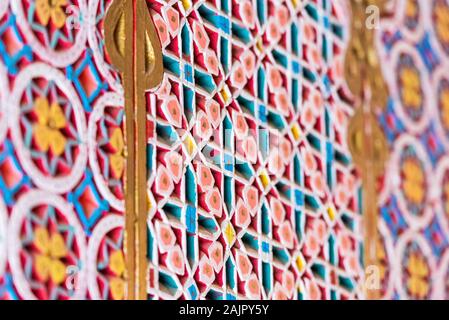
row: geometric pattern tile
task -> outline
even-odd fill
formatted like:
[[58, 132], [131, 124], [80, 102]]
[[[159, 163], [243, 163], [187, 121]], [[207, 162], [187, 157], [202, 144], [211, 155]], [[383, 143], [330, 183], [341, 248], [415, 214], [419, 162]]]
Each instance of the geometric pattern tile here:
[[104, 15], [104, 2], [80, 0], [24, 0], [16, 1], [0, 0], [0, 299], [122, 299], [124, 294], [123, 226], [124, 195], [123, 174], [124, 154], [123, 131], [123, 100], [116, 73], [112, 71], [103, 50], [102, 23]]
[[348, 34], [348, 9], [344, 1], [274, 1], [201, 0], [197, 1], [148, 1], [162, 46], [165, 72], [161, 87], [154, 93], [148, 93], [148, 194], [150, 209], [148, 221], [149, 243], [148, 294], [150, 299], [353, 299], [362, 297], [363, 269], [361, 217], [361, 183], [355, 171], [346, 143], [347, 126], [352, 113], [351, 98], [343, 78], [343, 63]]
[[380, 220], [379, 229], [382, 241], [379, 245], [378, 257], [382, 264], [382, 296], [387, 299], [449, 299], [448, 273], [449, 257], [449, 156], [449, 79], [447, 73], [449, 66], [449, 0], [416, 1], [396, 1], [394, 9], [395, 14], [391, 18], [382, 20], [377, 35], [378, 49], [391, 95], [385, 110], [379, 117], [380, 122], [387, 137], [391, 154], [382, 185], [380, 196]]

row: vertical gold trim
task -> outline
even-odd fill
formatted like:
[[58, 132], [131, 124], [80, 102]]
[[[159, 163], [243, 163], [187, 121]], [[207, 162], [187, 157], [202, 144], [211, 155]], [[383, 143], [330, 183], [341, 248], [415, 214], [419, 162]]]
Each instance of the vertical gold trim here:
[[[388, 158], [388, 147], [385, 136], [379, 126], [376, 116], [386, 106], [388, 95], [388, 90], [383, 78], [382, 72], [376, 52], [375, 40], [375, 28], [367, 28], [367, 7], [373, 5], [377, 7], [380, 13], [384, 12], [387, 0], [351, 0], [352, 17], [351, 36], [346, 54], [345, 69], [345, 74], [348, 85], [354, 94], [356, 110], [348, 129], [348, 144], [356, 166], [361, 174], [363, 190], [364, 257], [366, 266], [378, 265], [377, 257], [378, 217], [378, 193], [377, 186], [378, 180], [384, 172], [384, 166]], [[370, 288], [364, 288], [366, 299], [380, 299], [380, 291]]]
[[[135, 75], [134, 81], [136, 108], [135, 112], [136, 116], [137, 129], [136, 150], [137, 159], [136, 166], [136, 184], [138, 231], [138, 244], [136, 247], [138, 251], [138, 269], [137, 273], [138, 277], [137, 292], [139, 299], [147, 299], [147, 265], [148, 261], [147, 254], [147, 225], [148, 205], [147, 182], [147, 132], [146, 128], [147, 118], [147, 109], [145, 92], [156, 87], [162, 82], [163, 70], [162, 51], [158, 36], [145, 0], [137, 0], [136, 7], [136, 34]], [[148, 50], [151, 54], [147, 54]]]
[[112, 63], [119, 71], [122, 75], [123, 81], [125, 100], [125, 130], [126, 152], [125, 189], [125, 244], [124, 246], [126, 261], [127, 290], [126, 295], [128, 299], [135, 299], [135, 287], [136, 283], [135, 274], [135, 222], [136, 224], [134, 195], [135, 189], [135, 174], [134, 170], [135, 158], [135, 150], [134, 99], [134, 73], [132, 60], [134, 55], [133, 48], [133, 4], [132, 0], [116, 0], [111, 5], [108, 10], [105, 20], [105, 41], [106, 49], [111, 59]]
[[162, 80], [163, 72], [162, 49], [145, 0], [115, 0], [109, 8], [105, 20], [105, 44], [113, 65], [121, 72], [123, 80], [125, 93], [125, 112], [126, 116], [125, 127], [127, 160], [125, 178], [125, 249], [127, 273], [127, 299], [147, 299], [147, 217], [148, 213], [147, 196], [147, 158], [146, 105], [145, 92], [159, 85]]

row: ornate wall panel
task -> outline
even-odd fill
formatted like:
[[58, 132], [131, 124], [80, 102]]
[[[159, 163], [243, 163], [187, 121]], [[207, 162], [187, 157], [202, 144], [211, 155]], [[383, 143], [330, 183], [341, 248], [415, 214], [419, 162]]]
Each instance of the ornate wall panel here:
[[16, 1], [0, 0], [0, 286], [0, 299], [48, 299], [123, 298], [125, 292], [123, 242], [124, 183], [122, 178], [125, 164], [123, 129], [123, 96], [119, 77], [111, 68], [104, 50], [102, 30], [106, 3], [102, 0], [95, 1], [77, 0], [24, 0]]
[[[0, 0], [0, 299], [267, 299], [354, 299], [378, 297], [364, 289], [364, 264], [378, 264], [381, 278], [380, 298], [409, 299], [448, 298], [449, 242], [449, 8], [449, 0], [391, 0], [389, 16], [381, 18], [377, 31], [364, 26], [367, 17], [366, 6], [376, 3], [384, 14], [387, 1], [303, 0], [17, 0]], [[359, 146], [352, 161], [347, 140]], [[376, 185], [377, 174], [389, 153], [383, 176]], [[380, 65], [385, 83], [376, 71]]]
[[448, 299], [447, 277], [449, 258], [449, 215], [448, 196], [449, 110], [449, 1], [445, 0], [420, 1], [416, 0], [401, 0], [395, 2], [391, 18], [381, 20], [380, 29], [377, 34], [377, 47], [380, 54], [385, 77], [391, 94], [387, 107], [378, 117], [387, 138], [391, 155], [382, 184], [379, 207], [381, 220], [379, 224], [380, 240], [377, 255], [382, 267], [383, 287], [382, 294], [384, 298], [419, 299], [439, 298]]
[[362, 297], [362, 277], [361, 185], [353, 166], [346, 142], [348, 121], [353, 112], [344, 79], [343, 65], [349, 25], [347, 8], [343, 1], [259, 1], [214, 0], [210, 1], [148, 1], [162, 46], [165, 74], [162, 84], [155, 94], [148, 95], [148, 157], [149, 235], [148, 294], [150, 299], [230, 299], [251, 298], [274, 299], [352, 299]]

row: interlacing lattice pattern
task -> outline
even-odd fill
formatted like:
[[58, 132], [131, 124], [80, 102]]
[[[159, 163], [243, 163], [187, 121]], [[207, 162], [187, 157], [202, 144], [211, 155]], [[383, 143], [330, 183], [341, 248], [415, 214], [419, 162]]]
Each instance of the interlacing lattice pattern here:
[[449, 64], [449, 0], [401, 0], [396, 2], [393, 16], [389, 19], [382, 19], [377, 41], [385, 76], [391, 93], [391, 97], [385, 112], [378, 117], [390, 144], [391, 156], [382, 186], [380, 198], [380, 211], [381, 219], [379, 227], [382, 240], [379, 244], [378, 257], [380, 262], [383, 287], [382, 297], [409, 299], [449, 298], [448, 274], [449, 256], [449, 156], [449, 80], [448, 76]]
[[124, 298], [124, 279], [123, 230], [124, 190], [123, 180], [124, 159], [123, 118], [123, 95], [118, 76], [111, 69], [103, 50], [102, 22], [105, 12], [105, 3], [101, 1], [71, 0], [26, 0], [16, 1], [0, 0], [0, 299], [45, 299]]
[[232, 299], [251, 298], [274, 299], [337, 299], [360, 298], [362, 294], [362, 247], [360, 181], [355, 173], [346, 143], [347, 121], [353, 113], [342, 70], [348, 26], [348, 10], [343, 1], [318, 0], [314, 1], [229, 0], [187, 1], [148, 1], [163, 48], [165, 72], [163, 83], [156, 93], [148, 95], [149, 237], [149, 297], [153, 299]]

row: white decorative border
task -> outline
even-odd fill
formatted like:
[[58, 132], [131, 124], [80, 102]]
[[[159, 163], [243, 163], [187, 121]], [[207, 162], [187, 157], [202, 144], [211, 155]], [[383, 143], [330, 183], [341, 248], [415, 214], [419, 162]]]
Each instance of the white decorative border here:
[[7, 238], [8, 232], [7, 234], [8, 214], [7, 209], [3, 201], [4, 200], [0, 198], [0, 277], [2, 276], [4, 272], [6, 267], [7, 255], [7, 248], [8, 250], [7, 242]]
[[2, 18], [7, 11], [9, 3], [9, 0], [1, 0], [0, 3], [0, 19]]
[[102, 96], [96, 103], [93, 111], [90, 117], [88, 127], [88, 134], [87, 138], [88, 144], [89, 161], [93, 174], [95, 182], [102, 196], [116, 209], [122, 212], [124, 211], [124, 200], [120, 200], [113, 194], [108, 186], [107, 182], [102, 174], [98, 161], [97, 154], [97, 149], [98, 145], [96, 137], [97, 127], [97, 123], [104, 115], [105, 107], [113, 107], [123, 109], [124, 101], [123, 97], [118, 94], [109, 92]]
[[97, 260], [98, 252], [101, 242], [106, 234], [112, 230], [116, 228], [124, 228], [124, 218], [119, 215], [109, 215], [102, 219], [95, 228], [90, 238], [88, 246], [87, 255], [87, 280], [88, 290], [93, 300], [99, 300], [103, 299], [100, 293], [97, 282]]
[[[416, 230], [429, 224], [433, 216], [431, 208], [427, 205], [424, 206], [423, 212], [423, 216], [419, 217], [410, 214], [402, 191], [400, 187], [401, 180], [400, 176], [400, 161], [404, 149], [409, 146], [413, 146], [417, 157], [422, 163], [424, 167], [424, 172], [428, 173], [432, 173], [432, 169], [430, 165], [430, 160], [424, 148], [421, 144], [415, 137], [407, 135], [402, 135], [395, 143], [390, 162], [390, 166], [386, 175], [391, 182], [390, 186], [391, 190], [389, 191], [397, 197], [398, 205], [405, 218], [409, 224], [411, 229]], [[433, 181], [430, 181], [429, 176], [425, 176], [425, 183], [426, 193], [425, 204], [428, 204], [430, 199], [433, 197], [432, 190], [432, 185]]]
[[[429, 4], [430, 8], [429, 16], [431, 19], [430, 21], [431, 29], [434, 35], [433, 37], [430, 37], [430, 41], [432, 44], [432, 48], [437, 51], [437, 55], [442, 61], [443, 66], [444, 64], [448, 65], [449, 63], [449, 53], [447, 53], [444, 49], [438, 36], [435, 29], [436, 25], [436, 20], [433, 19], [433, 14], [434, 10], [435, 0], [429, 0], [433, 3]], [[445, 0], [448, 7], [449, 9], [449, 1]]]
[[[406, 248], [409, 243], [413, 241], [417, 243], [421, 249], [426, 259], [429, 269], [430, 277], [432, 277], [432, 284], [434, 281], [435, 274], [431, 271], [435, 269], [435, 263], [434, 258], [431, 251], [431, 248], [422, 234], [413, 230], [409, 230], [401, 236], [398, 241], [396, 245], [395, 254], [392, 263], [399, 267], [397, 275], [394, 280], [395, 280], [395, 287], [399, 294], [403, 299], [411, 299], [407, 294], [406, 285], [402, 282], [403, 274], [403, 270], [407, 267], [402, 265], [402, 259]], [[435, 285], [433, 285], [432, 290], [434, 291], [430, 293], [432, 297], [435, 290]]]
[[13, 277], [15, 286], [22, 297], [29, 300], [35, 300], [36, 298], [31, 289], [28, 281], [23, 271], [23, 267], [21, 261], [21, 252], [22, 248], [20, 235], [23, 223], [31, 208], [45, 204], [55, 207], [66, 218], [69, 225], [74, 228], [74, 234], [79, 252], [80, 265], [81, 269], [77, 275], [77, 285], [74, 289], [72, 300], [84, 299], [87, 285], [86, 280], [86, 264], [87, 252], [84, 232], [71, 206], [61, 197], [44, 191], [36, 190], [31, 190], [22, 196], [13, 208], [8, 227], [8, 259]]
[[[384, 67], [384, 75], [388, 84], [391, 89], [391, 94], [395, 104], [398, 106], [395, 110], [398, 116], [404, 124], [408, 132], [415, 134], [420, 134], [429, 124], [431, 111], [434, 104], [433, 94], [431, 96], [430, 79], [427, 70], [420, 56], [412, 46], [405, 43], [399, 43], [392, 49], [390, 57], [381, 57], [385, 60]], [[409, 117], [405, 110], [400, 97], [400, 89], [397, 84], [397, 80], [398, 74], [390, 71], [393, 67], [395, 70], [399, 62], [399, 58], [401, 54], [405, 54], [411, 56], [419, 73], [420, 79], [420, 84], [422, 91], [422, 96], [423, 112], [419, 121], [415, 121]]]
[[0, 142], [1, 144], [6, 136], [8, 125], [8, 118], [7, 105], [8, 101], [9, 87], [7, 75], [7, 69], [0, 60], [0, 118]]
[[87, 16], [87, 11], [86, 0], [78, 0], [79, 12], [81, 23], [77, 27], [77, 33], [75, 37], [74, 43], [69, 49], [58, 51], [45, 46], [38, 40], [27, 19], [27, 12], [24, 12], [22, 0], [16, 0], [11, 2], [12, 11], [17, 16], [17, 22], [27, 41], [27, 43], [42, 59], [56, 67], [62, 68], [70, 65], [74, 63], [86, 48], [87, 30], [86, 23], [82, 22], [83, 17]]
[[434, 97], [434, 112], [432, 112], [432, 117], [436, 125], [436, 129], [446, 149], [449, 149], [449, 128], [445, 129], [442, 122], [441, 111], [439, 108], [440, 97], [438, 93], [440, 83], [444, 80], [447, 80], [449, 84], [449, 72], [448, 74], [449, 66], [449, 61], [445, 62], [447, 63], [441, 65], [435, 72], [432, 78], [432, 90], [431, 92]]
[[[88, 32], [87, 36], [89, 45], [92, 50], [94, 59], [100, 72], [104, 77], [113, 90], [122, 95], [124, 94], [124, 90], [122, 86], [120, 81], [115, 78], [111, 71], [111, 67], [108, 68], [108, 64], [106, 62], [104, 57], [101, 53], [99, 39], [98, 39], [96, 35], [97, 31], [97, 13], [99, 2], [101, 0], [90, 0], [88, 10], [88, 15], [87, 19], [88, 27]], [[106, 50], [105, 46], [102, 50]]]
[[435, 210], [445, 235], [449, 235], [449, 218], [446, 214], [444, 207], [443, 198], [443, 183], [446, 173], [449, 173], [449, 157], [445, 156], [440, 160], [436, 166], [435, 173], [436, 180], [434, 184], [431, 185], [434, 203], [436, 203], [436, 207]]
[[[8, 105], [9, 121], [9, 125], [11, 129], [11, 136], [18, 156], [24, 169], [38, 187], [52, 192], [61, 194], [72, 190], [81, 178], [87, 163], [87, 145], [86, 141], [87, 135], [85, 115], [82, 106], [76, 93], [73, 88], [71, 83], [60, 71], [49, 66], [43, 63], [34, 63], [23, 69], [16, 79], [13, 93], [11, 95]], [[30, 150], [24, 145], [20, 122], [20, 117], [21, 113], [20, 106], [23, 93], [28, 85], [34, 78], [44, 78], [49, 81], [54, 81], [58, 87], [66, 96], [72, 105], [75, 116], [75, 121], [78, 133], [80, 137], [79, 151], [71, 172], [68, 176], [62, 177], [49, 177], [45, 175], [36, 167], [31, 158]]]
[[436, 273], [435, 279], [437, 279], [440, 281], [435, 281], [435, 287], [434, 294], [432, 298], [432, 299], [437, 300], [446, 300], [447, 298], [446, 285], [447, 287], [447, 277], [449, 270], [449, 250], [446, 249], [446, 250], [439, 262], [439, 267]]
[[426, 30], [425, 26], [429, 25], [429, 9], [428, 0], [417, 0], [419, 9], [418, 12], [418, 24], [413, 31], [407, 28], [405, 24], [406, 14], [406, 9], [407, 3], [411, 0], [399, 0], [397, 5], [395, 9], [396, 14], [394, 20], [398, 22], [399, 28], [404, 36], [410, 41], [414, 42], [418, 42], [424, 35]]

